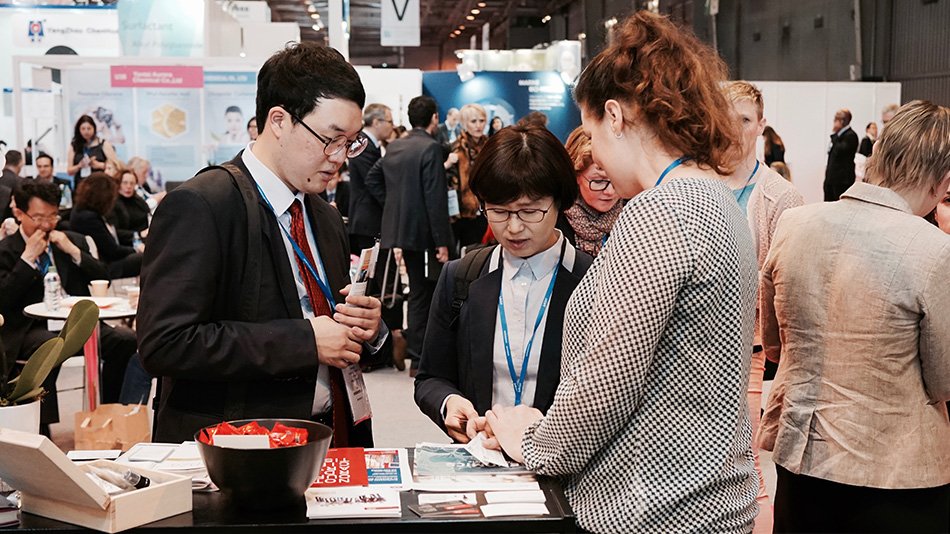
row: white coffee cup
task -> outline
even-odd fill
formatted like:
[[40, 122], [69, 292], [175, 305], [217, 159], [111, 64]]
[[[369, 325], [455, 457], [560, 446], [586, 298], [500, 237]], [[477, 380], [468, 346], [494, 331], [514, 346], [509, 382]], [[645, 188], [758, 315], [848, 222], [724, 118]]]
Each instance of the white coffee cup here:
[[109, 281], [107, 280], [92, 280], [90, 283], [90, 290], [91, 296], [96, 297], [103, 297], [107, 296]]

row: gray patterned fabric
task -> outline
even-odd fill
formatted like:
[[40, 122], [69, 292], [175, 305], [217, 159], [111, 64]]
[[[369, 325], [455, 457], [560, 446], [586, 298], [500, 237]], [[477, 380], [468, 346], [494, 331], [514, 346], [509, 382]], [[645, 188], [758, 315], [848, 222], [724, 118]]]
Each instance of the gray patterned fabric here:
[[754, 247], [748, 226], [730, 190], [723, 183], [704, 179], [677, 179], [638, 195], [625, 207], [608, 242], [569, 301], [564, 331], [561, 382], [547, 416], [527, 429], [521, 445], [527, 466], [541, 474], [560, 476], [581, 528], [595, 532], [750, 532], [757, 512], [755, 501], [758, 485], [750, 446], [751, 434], [746, 399], [756, 301], [757, 273]]

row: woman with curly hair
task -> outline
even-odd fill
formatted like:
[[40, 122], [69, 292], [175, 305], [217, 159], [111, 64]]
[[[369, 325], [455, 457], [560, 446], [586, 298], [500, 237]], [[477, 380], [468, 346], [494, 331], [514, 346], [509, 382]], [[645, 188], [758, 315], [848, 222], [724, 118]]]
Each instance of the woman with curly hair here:
[[604, 170], [620, 197], [633, 199], [626, 204], [606, 244], [572, 296], [565, 315], [561, 381], [547, 415], [526, 406], [492, 409], [486, 416], [487, 427], [508, 454], [539, 474], [560, 477], [581, 529], [594, 532], [750, 532], [757, 513], [756, 498], [758, 483], [754, 468], [746, 394], [756, 305], [757, 265], [749, 224], [725, 182], [739, 134], [719, 85], [726, 77], [726, 66], [713, 50], [666, 18], [641, 10], [617, 26], [616, 40], [588, 64], [575, 89], [585, 131], [591, 135], [593, 161]]

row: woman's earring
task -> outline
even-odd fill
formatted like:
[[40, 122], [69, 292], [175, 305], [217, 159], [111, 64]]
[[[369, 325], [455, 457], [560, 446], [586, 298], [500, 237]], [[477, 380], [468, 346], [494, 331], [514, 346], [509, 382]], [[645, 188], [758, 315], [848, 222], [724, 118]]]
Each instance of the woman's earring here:
[[622, 129], [620, 132], [614, 134], [615, 139], [622, 139], [624, 136]]

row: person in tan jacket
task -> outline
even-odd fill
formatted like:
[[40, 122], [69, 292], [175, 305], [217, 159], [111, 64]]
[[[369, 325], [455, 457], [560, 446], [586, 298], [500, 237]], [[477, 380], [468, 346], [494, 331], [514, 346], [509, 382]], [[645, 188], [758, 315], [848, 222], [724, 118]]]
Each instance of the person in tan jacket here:
[[762, 272], [762, 333], [766, 356], [781, 360], [758, 435], [760, 448], [771, 451], [776, 467], [775, 532], [856, 531], [946, 532], [950, 527], [950, 423], [945, 403], [950, 395], [950, 237], [923, 219], [944, 196], [950, 183], [950, 109], [916, 100], [902, 107], [883, 133], [868, 161], [866, 183], [854, 183], [838, 202], [815, 204], [789, 210], [782, 216]]
[[488, 227], [487, 221], [479, 209], [478, 200], [471, 190], [469, 183], [472, 168], [486, 141], [485, 130], [487, 114], [484, 108], [477, 104], [467, 104], [460, 109], [462, 131], [453, 146], [453, 154], [457, 163], [448, 169], [449, 187], [456, 190], [460, 212], [452, 224], [453, 231], [460, 247], [467, 246], [480, 243]]

